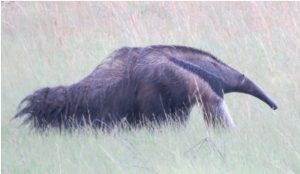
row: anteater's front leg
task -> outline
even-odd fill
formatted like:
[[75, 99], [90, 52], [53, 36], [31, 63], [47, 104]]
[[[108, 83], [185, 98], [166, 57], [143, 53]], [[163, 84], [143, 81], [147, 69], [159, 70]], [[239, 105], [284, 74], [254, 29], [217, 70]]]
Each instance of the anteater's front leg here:
[[204, 118], [208, 125], [209, 127], [211, 124], [215, 127], [219, 125], [221, 126], [231, 128], [229, 127], [234, 127], [234, 124], [230, 114], [229, 114], [227, 106], [225, 102], [222, 98], [215, 96], [211, 97], [202, 101], [203, 105]]

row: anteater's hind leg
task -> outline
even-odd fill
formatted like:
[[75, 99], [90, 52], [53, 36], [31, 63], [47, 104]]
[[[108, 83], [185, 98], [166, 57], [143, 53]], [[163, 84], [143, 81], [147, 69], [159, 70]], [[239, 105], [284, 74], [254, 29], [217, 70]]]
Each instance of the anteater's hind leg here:
[[227, 106], [225, 102], [222, 98], [218, 97], [212, 97], [207, 100], [201, 102], [203, 102], [203, 106], [204, 118], [208, 125], [209, 127], [211, 124], [215, 127], [219, 125], [223, 127], [229, 127], [227, 128], [234, 127], [234, 124], [230, 114], [229, 114]]

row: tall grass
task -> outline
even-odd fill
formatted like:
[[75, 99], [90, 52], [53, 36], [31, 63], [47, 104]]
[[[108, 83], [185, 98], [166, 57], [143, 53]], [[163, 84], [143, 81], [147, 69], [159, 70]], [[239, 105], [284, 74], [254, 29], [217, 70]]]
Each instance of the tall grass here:
[[[7, 173], [213, 173], [300, 173], [300, 76], [300, 21], [299, 2], [123, 2], [1, 2], [1, 57], [2, 69], [1, 100], [2, 104], [1, 113], [1, 172]], [[61, 135], [54, 131], [46, 135], [32, 133], [25, 127], [19, 127], [22, 120], [16, 120], [9, 122], [22, 98], [39, 88], [47, 86], [68, 85], [75, 83], [86, 76], [113, 50], [123, 46], [145, 46], [154, 44], [168, 44], [192, 46], [210, 52], [226, 63], [242, 72], [264, 89], [278, 104], [279, 110], [273, 111], [262, 102], [248, 95], [236, 94], [228, 94], [225, 98], [236, 125], [234, 130], [215, 131], [206, 127], [199, 106], [193, 110], [189, 124], [184, 127], [174, 128], [171, 123], [155, 131], [145, 129], [128, 131], [111, 134], [100, 133], [96, 134], [87, 131]]]

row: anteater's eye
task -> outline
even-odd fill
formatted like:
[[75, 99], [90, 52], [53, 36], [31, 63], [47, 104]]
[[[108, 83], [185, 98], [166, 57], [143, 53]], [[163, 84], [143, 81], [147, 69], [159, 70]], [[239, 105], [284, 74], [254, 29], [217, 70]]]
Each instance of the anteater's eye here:
[[216, 68], [218, 66], [216, 62], [211, 62]]

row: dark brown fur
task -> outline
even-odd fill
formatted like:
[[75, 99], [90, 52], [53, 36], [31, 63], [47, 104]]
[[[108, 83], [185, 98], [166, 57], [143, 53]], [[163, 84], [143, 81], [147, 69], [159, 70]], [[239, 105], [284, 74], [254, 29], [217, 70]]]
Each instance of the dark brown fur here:
[[[205, 118], [208, 124], [217, 122], [215, 115], [224, 115], [223, 121], [227, 119], [231, 116], [225, 112], [223, 104], [223, 94], [217, 93], [216, 90], [221, 90], [219, 86], [224, 79], [223, 75], [219, 69], [235, 71], [208, 53], [192, 48], [180, 46], [150, 46], [143, 48], [133, 48], [125, 47], [115, 51], [88, 76], [79, 82], [69, 86], [62, 86], [51, 88], [43, 88], [26, 97], [21, 103], [27, 102], [27, 105], [16, 114], [14, 118], [20, 117], [26, 115], [25, 124], [30, 123], [32, 127], [39, 130], [43, 130], [48, 127], [69, 128], [76, 126], [80, 126], [86, 123], [92, 123], [94, 127], [109, 128], [124, 121], [133, 126], [156, 122], [161, 123], [170, 118], [184, 122], [188, 119], [192, 107], [198, 102], [203, 103]], [[184, 65], [177, 65], [184, 61]], [[194, 72], [188, 69], [195, 68]], [[178, 62], [173, 63], [171, 59]], [[205, 77], [201, 77], [203, 73]], [[215, 81], [208, 81], [211, 79]]]

